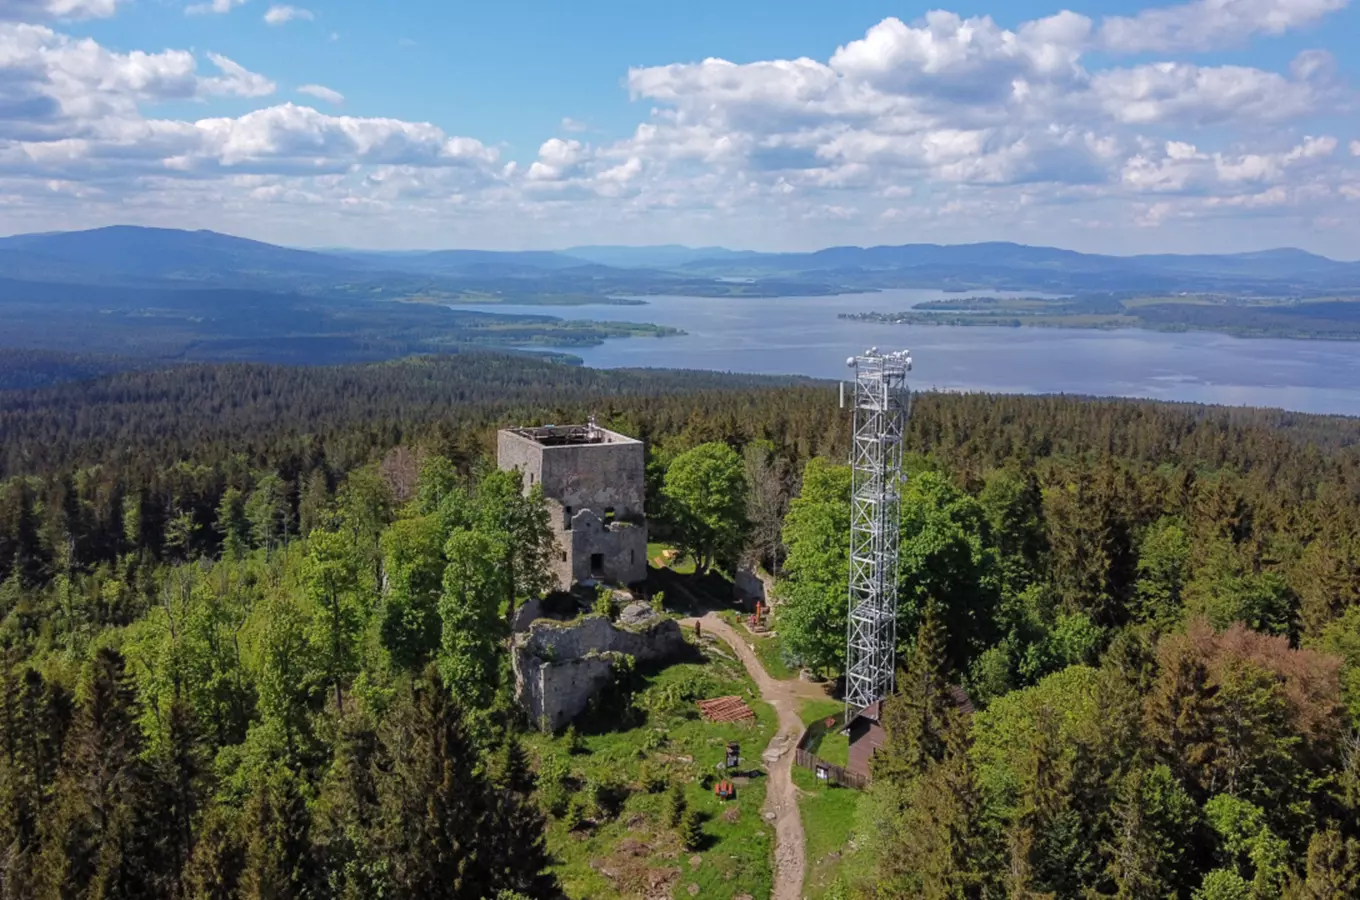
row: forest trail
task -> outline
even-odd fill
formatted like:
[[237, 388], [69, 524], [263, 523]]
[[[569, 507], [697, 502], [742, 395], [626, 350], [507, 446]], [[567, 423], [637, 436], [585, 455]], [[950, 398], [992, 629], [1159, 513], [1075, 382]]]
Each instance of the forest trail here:
[[781, 681], [770, 677], [744, 638], [713, 612], [698, 619], [684, 619], [681, 624], [691, 630], [698, 621], [702, 631], [719, 637], [735, 651], [759, 689], [763, 699], [777, 711], [779, 728], [762, 754], [769, 776], [764, 812], [772, 813], [776, 833], [775, 850], [773, 900], [800, 900], [806, 868], [805, 839], [798, 804], [798, 790], [792, 780], [793, 752], [804, 728], [799, 709], [800, 701], [807, 699], [826, 699], [825, 691], [816, 685], [796, 679]]

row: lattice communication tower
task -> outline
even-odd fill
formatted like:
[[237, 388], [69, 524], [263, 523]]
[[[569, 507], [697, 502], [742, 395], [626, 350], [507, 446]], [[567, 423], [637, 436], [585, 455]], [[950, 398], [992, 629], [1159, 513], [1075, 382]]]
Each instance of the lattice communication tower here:
[[846, 362], [857, 373], [853, 387], [852, 502], [846, 683], [846, 721], [891, 694], [894, 684], [903, 445], [911, 398], [906, 379], [913, 363], [908, 351], [883, 352], [874, 347]]

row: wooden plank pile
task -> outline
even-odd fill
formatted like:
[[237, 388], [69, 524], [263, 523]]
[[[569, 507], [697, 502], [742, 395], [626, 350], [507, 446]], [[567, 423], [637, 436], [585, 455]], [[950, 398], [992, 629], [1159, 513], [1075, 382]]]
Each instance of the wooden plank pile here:
[[754, 711], [738, 696], [726, 696], [712, 699], [698, 701], [698, 705], [702, 714], [707, 720], [720, 723], [735, 722], [753, 722], [755, 718]]

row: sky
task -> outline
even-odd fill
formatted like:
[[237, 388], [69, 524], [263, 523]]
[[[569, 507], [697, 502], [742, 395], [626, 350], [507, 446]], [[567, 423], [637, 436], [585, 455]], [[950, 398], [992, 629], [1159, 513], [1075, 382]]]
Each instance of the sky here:
[[1360, 4], [1344, 0], [1199, 0], [1162, 6], [1121, 0], [1056, 5], [1029, 0], [958, 0], [947, 5], [825, 0], [628, 0], [387, 0], [16, 0], [0, 0], [0, 234], [125, 224], [210, 229], [283, 244], [314, 247], [531, 249], [579, 245], [681, 243], [767, 250], [808, 250], [827, 246], [1006, 240], [1109, 253], [1246, 251], [1292, 245], [1345, 260], [1360, 257]]

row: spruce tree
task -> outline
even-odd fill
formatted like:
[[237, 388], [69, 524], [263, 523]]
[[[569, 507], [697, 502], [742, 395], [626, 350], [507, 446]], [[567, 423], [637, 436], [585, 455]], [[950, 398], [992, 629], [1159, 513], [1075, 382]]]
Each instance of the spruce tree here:
[[70, 718], [69, 699], [61, 689], [48, 684], [37, 671], [26, 667], [17, 673], [6, 666], [0, 688], [0, 844], [5, 860], [0, 870], [0, 897], [4, 900], [26, 900], [36, 893], [35, 868], [39, 845], [39, 828], [58, 767], [62, 745]]
[[336, 898], [360, 898], [384, 895], [387, 887], [377, 852], [377, 830], [380, 816], [374, 767], [379, 764], [376, 734], [362, 722], [352, 718], [344, 722], [337, 739], [334, 759], [323, 780], [315, 807], [312, 833], [313, 851], [327, 895]]
[[1306, 880], [1293, 884], [1287, 894], [1288, 900], [1331, 900], [1335, 898], [1350, 898], [1360, 896], [1360, 842], [1353, 838], [1345, 838], [1335, 826], [1313, 833], [1308, 846]]
[[1169, 886], [1163, 877], [1162, 848], [1156, 822], [1151, 820], [1145, 795], [1146, 772], [1136, 768], [1122, 779], [1113, 816], [1113, 834], [1111, 844], [1107, 849], [1110, 859], [1107, 872], [1115, 883], [1117, 900], [1138, 900], [1145, 897], [1164, 897], [1168, 892]]
[[983, 896], [991, 852], [986, 845], [983, 803], [970, 753], [969, 717], [957, 710], [950, 714], [945, 724], [946, 747], [943, 759], [929, 763], [924, 774], [906, 784], [901, 803], [888, 803], [888, 813], [879, 824], [878, 887], [885, 897], [975, 898]]
[[193, 851], [196, 819], [209, 794], [210, 760], [192, 707], [183, 698], [176, 698], [171, 703], [166, 716], [166, 735], [161, 754], [157, 760], [159, 781], [163, 788], [160, 799], [163, 805], [164, 849], [176, 873], [182, 871]]
[[668, 825], [672, 828], [678, 828], [687, 809], [687, 802], [683, 783], [677, 779], [672, 781], [667, 793], [665, 815]]
[[182, 875], [182, 896], [187, 900], [238, 900], [240, 884], [246, 861], [244, 838], [240, 812], [225, 806], [216, 806], [209, 809], [201, 821], [193, 851]]
[[698, 810], [691, 808], [686, 810], [681, 819], [677, 832], [682, 847], [688, 851], [698, 850], [702, 847], [704, 836], [701, 819]]
[[502, 742], [497, 752], [493, 767], [493, 782], [497, 788], [513, 792], [526, 797], [533, 793], [535, 785], [535, 778], [530, 766], [528, 756], [522, 743], [516, 735], [508, 734]]
[[901, 781], [919, 776], [934, 762], [941, 760], [946, 752], [946, 726], [955, 707], [945, 669], [945, 635], [936, 604], [932, 601], [927, 604], [906, 669], [899, 678], [897, 693], [883, 702], [882, 713], [885, 741], [874, 758], [873, 767], [875, 780]]
[[240, 894], [242, 900], [292, 900], [306, 897], [313, 882], [310, 854], [310, 818], [298, 777], [284, 765], [275, 763], [257, 776], [255, 790], [247, 801], [241, 821], [244, 850]]
[[174, 860], [164, 853], [166, 823], [160, 807], [163, 791], [150, 766], [142, 760], [143, 738], [135, 719], [137, 698], [122, 656], [107, 647], [96, 652], [87, 697], [72, 728], [54, 799], [43, 824], [43, 847], [38, 898], [99, 897], [170, 897], [175, 879]]
[[377, 781], [382, 821], [379, 839], [381, 852], [390, 867], [392, 888], [397, 895], [474, 900], [495, 895], [504, 887], [537, 897], [549, 897], [556, 890], [554, 881], [545, 875], [549, 860], [542, 841], [543, 823], [538, 812], [510, 791], [498, 791], [480, 774], [477, 750], [464, 724], [462, 712], [432, 666], [424, 684], [414, 686], [400, 706], [389, 714], [383, 743], [390, 760]]
[[1145, 723], [1147, 737], [1157, 754], [1183, 783], [1198, 789], [1200, 801], [1206, 800], [1216, 753], [1215, 729], [1219, 713], [1218, 687], [1212, 683], [1206, 664], [1183, 639], [1177, 639], [1168, 653], [1163, 654], [1161, 675], [1146, 703]]

